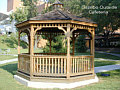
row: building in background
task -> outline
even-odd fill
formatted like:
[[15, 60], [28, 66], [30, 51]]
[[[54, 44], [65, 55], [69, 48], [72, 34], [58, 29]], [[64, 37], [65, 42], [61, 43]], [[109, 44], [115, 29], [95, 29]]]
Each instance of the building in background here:
[[[7, 12], [14, 12], [18, 9], [16, 8], [20, 8], [24, 7], [23, 4], [24, 3], [20, 1], [22, 0], [7, 0]], [[40, 15], [42, 11], [45, 7], [45, 9], [49, 6], [51, 5], [47, 3], [49, 1], [47, 0], [40, 0], [38, 1], [36, 7], [37, 5], [37, 11]]]

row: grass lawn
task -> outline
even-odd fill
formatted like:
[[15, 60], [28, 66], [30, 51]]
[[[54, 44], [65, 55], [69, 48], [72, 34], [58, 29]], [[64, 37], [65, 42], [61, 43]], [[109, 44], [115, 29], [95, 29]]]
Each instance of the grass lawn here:
[[110, 65], [120, 64], [120, 61], [112, 61], [104, 60], [94, 59], [94, 63], [95, 67], [101, 66]]
[[[9, 54], [18, 54], [18, 50], [13, 48], [10, 48], [10, 50]], [[44, 51], [41, 49], [34, 49], [34, 53], [42, 53]], [[28, 53], [28, 48], [26, 49], [20, 49], [20, 53]]]
[[[31, 88], [25, 86], [16, 81], [13, 77], [14, 74], [15, 76], [17, 69], [17, 62], [13, 62], [11, 63], [0, 65], [0, 90], [43, 90], [43, 89], [39, 89]], [[112, 70], [114, 71], [105, 72], [103, 72], [111, 75], [108, 77], [104, 77], [100, 76], [101, 74], [102, 73], [98, 73], [97, 76], [99, 77], [100, 81], [97, 83], [95, 83], [90, 85], [79, 87], [73, 89], [76, 90], [120, 90], [120, 70]], [[52, 89], [55, 90], [61, 90], [59, 89]], [[49, 89], [44, 89], [45, 90], [51, 90]], [[73, 90], [72, 88], [71, 90]]]
[[[95, 58], [100, 58], [107, 59], [120, 60], [120, 57], [119, 57], [112, 55], [103, 53], [99, 53], [95, 52]], [[75, 55], [90, 55], [90, 52], [85, 52], [87, 53], [75, 53]]]
[[0, 55], [0, 61], [11, 59], [18, 58], [17, 56], [5, 55]]

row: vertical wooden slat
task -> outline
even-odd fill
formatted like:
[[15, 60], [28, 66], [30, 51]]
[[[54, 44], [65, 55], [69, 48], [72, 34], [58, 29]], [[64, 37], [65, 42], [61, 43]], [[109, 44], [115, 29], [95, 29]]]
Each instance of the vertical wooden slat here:
[[50, 72], [50, 58], [48, 58], [49, 60], [49, 74]]
[[63, 73], [63, 58], [61, 58], [61, 73]]
[[41, 72], [41, 57], [40, 59], [40, 74]]
[[58, 57], [58, 59], [58, 75], [59, 73], [59, 64], [60, 62]]
[[84, 63], [84, 73], [85, 71], [85, 58], [83, 59]]
[[76, 58], [72, 58], [73, 62], [73, 74], [74, 72], [74, 59]]
[[75, 74], [76, 72], [76, 57], [75, 59]]
[[37, 60], [37, 74], [38, 72], [38, 58], [34, 58]]
[[88, 71], [90, 71], [90, 64], [89, 66], [90, 62], [89, 64], [90, 60], [90, 57], [88, 60]]
[[34, 71], [32, 72], [35, 72], [35, 58], [33, 58], [34, 70], [33, 68]]
[[55, 75], [56, 73], [56, 57], [55, 59]]
[[77, 74], [78, 72], [78, 68], [79, 70], [78, 66], [79, 60], [78, 62], [79, 58], [77, 58]]
[[82, 59], [82, 73], [83, 71], [83, 57]]
[[43, 61], [43, 74], [44, 72], [44, 58], [42, 59]]
[[64, 59], [64, 72], [66, 75], [66, 59]]
[[53, 57], [52, 59], [52, 74], [53, 72]]
[[46, 74], [47, 72], [47, 57], [46, 59]]

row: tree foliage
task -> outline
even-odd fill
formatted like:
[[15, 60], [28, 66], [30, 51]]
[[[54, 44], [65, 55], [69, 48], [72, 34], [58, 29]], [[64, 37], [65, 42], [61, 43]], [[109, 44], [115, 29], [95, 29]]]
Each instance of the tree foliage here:
[[11, 22], [14, 18], [17, 22], [18, 23], [19, 23], [29, 19], [30, 18], [37, 16], [38, 12], [37, 11], [36, 5], [38, 0], [20, 0], [23, 1], [23, 6], [24, 6], [26, 7], [18, 8], [17, 9], [17, 10], [11, 14], [10, 15]]
[[75, 43], [75, 46], [76, 52], [86, 52], [87, 49], [85, 43], [86, 45], [85, 39], [85, 35], [80, 35], [77, 39]]
[[14, 18], [17, 22], [18, 23], [19, 23], [23, 21], [27, 20], [28, 12], [27, 8], [17, 8], [16, 12], [14, 12], [11, 14], [10, 15], [11, 22]]
[[[63, 42], [64, 38], [65, 37], [59, 36], [58, 36], [54, 38], [51, 43], [51, 53], [66, 53], [67, 52], [67, 48], [65, 47], [64, 46], [65, 43]], [[48, 42], [46, 46], [43, 48], [43, 52], [45, 53], [49, 53], [50, 51], [50, 42]]]

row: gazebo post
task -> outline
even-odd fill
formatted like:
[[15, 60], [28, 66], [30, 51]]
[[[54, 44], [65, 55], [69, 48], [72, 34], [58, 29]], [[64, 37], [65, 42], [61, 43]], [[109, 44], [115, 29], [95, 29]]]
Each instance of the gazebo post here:
[[73, 35], [73, 50], [72, 55], [74, 55], [75, 45], [75, 41], [74, 32]]
[[18, 54], [20, 54], [20, 30], [18, 33]]
[[50, 34], [50, 40], [49, 38], [50, 44], [50, 56], [51, 54], [51, 40], [52, 42], [51, 37], [51, 32]]
[[66, 33], [67, 39], [67, 78], [70, 78], [70, 72], [71, 74], [70, 69], [71, 71], [70, 64], [70, 24], [67, 24], [67, 35]]
[[33, 53], [34, 51], [33, 52], [34, 48], [34, 39], [33, 34], [34, 30], [33, 25], [31, 25], [30, 38], [30, 78], [33, 77]]
[[95, 40], [95, 28], [92, 32], [92, 53], [93, 57], [92, 61], [92, 65], [93, 75], [94, 73], [94, 52]]

